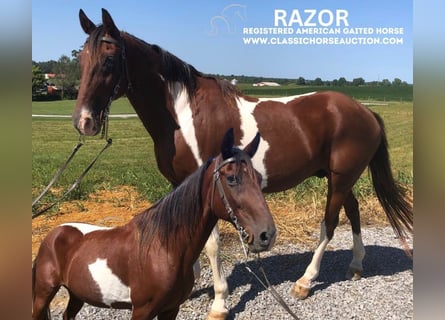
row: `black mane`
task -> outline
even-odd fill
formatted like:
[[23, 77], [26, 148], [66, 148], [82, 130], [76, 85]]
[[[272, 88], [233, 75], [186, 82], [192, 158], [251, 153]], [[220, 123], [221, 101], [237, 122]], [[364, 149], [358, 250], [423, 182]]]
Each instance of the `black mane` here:
[[160, 57], [160, 65], [161, 75], [168, 84], [172, 84], [177, 82], [183, 85], [186, 89], [189, 97], [194, 97], [197, 87], [197, 77], [202, 77], [216, 81], [224, 93], [238, 93], [238, 91], [234, 85], [227, 81], [218, 79], [212, 76], [206, 75], [199, 71], [192, 65], [187, 63], [168, 51], [155, 44], [150, 44], [128, 33], [123, 33], [126, 35], [144, 50], [151, 50], [157, 53]]
[[171, 83], [178, 82], [185, 86], [188, 94], [192, 96], [196, 90], [197, 85], [196, 80], [196, 76], [203, 76], [203, 74], [197, 70], [191, 65], [185, 62], [169, 52], [154, 44], [150, 44], [141, 39], [127, 33], [124, 33], [144, 50], [151, 50], [157, 53], [160, 57], [161, 67], [160, 65], [161, 75], [167, 83]]
[[191, 239], [197, 226], [200, 221], [203, 210], [202, 205], [202, 197], [201, 193], [203, 177], [206, 170], [210, 164], [209, 160], [179, 185], [177, 188], [159, 200], [150, 208], [135, 217], [135, 221], [140, 231], [140, 244], [142, 248], [148, 249], [152, 241], [156, 237], [162, 243], [168, 246], [170, 241], [175, 242], [177, 238], [181, 238], [183, 242]]

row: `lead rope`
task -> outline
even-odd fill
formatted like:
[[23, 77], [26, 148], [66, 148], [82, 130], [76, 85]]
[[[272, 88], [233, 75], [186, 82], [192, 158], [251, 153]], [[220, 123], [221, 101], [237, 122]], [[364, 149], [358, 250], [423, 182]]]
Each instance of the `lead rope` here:
[[247, 264], [248, 260], [248, 253], [246, 250], [245, 245], [242, 239], [240, 232], [238, 232], [245, 258], [245, 259], [242, 263], [247, 271], [254, 276], [259, 283], [267, 290], [268, 290], [279, 304], [295, 319], [299, 320], [296, 314], [292, 311], [288, 305], [281, 296], [276, 290], [270, 283], [267, 277], [261, 262], [260, 259], [259, 252], [256, 256], [255, 261], [259, 266], [259, 269], [264, 277], [264, 283], [261, 279]]
[[[106, 107], [102, 113], [101, 118], [103, 117], [103, 124], [101, 132], [101, 139], [105, 139], [107, 143], [86, 168], [79, 177], [62, 197], [53, 203], [42, 209], [32, 214], [32, 219], [40, 215], [53, 207], [57, 203], [63, 199], [78, 185], [100, 156], [112, 143], [112, 139], [108, 137], [108, 130], [110, 106], [111, 106], [112, 102], [119, 92], [121, 79], [121, 77], [117, 82], [110, 97]], [[40, 200], [48, 191], [66, 168], [76, 153], [84, 143], [84, 139], [82, 134], [79, 139], [79, 143], [75, 146], [71, 154], [44, 190], [32, 203], [32, 209], [34, 212], [36, 205]], [[122, 74], [125, 73], [127, 82], [127, 90], [132, 90], [132, 84], [129, 76], [129, 72], [126, 61], [126, 57], [125, 44], [122, 38], [122, 44], [111, 38], [107, 37], [102, 37], [102, 41], [113, 43], [121, 48], [122, 68]]]
[[242, 263], [248, 272], [252, 274], [263, 287], [271, 293], [274, 298], [294, 319], [299, 320], [297, 316], [289, 307], [284, 300], [271, 284], [267, 277], [263, 267], [260, 261], [260, 257], [258, 253], [255, 259], [263, 276], [265, 280], [263, 282], [261, 279], [247, 264], [248, 260], [248, 250], [246, 249], [245, 242], [248, 237], [248, 235], [244, 228], [240, 225], [226, 197], [220, 178], [219, 169], [226, 164], [230, 162], [234, 162], [236, 158], [231, 158], [224, 160], [220, 165], [216, 161], [214, 172], [214, 181], [212, 189], [212, 200], [213, 198], [215, 189], [215, 185], [216, 185], [220, 194], [220, 197], [231, 220], [235, 226], [240, 240], [244, 255], [244, 260]]
[[77, 152], [84, 143], [83, 136], [81, 136], [80, 135], [78, 144], [74, 147], [72, 152], [68, 158], [62, 166], [61, 166], [56, 174], [39, 196], [36, 197], [32, 203], [33, 208], [48, 191], [63, 172], [71, 161]]
[[[106, 145], [102, 148], [96, 156], [84, 170], [82, 173], [75, 181], [71, 186], [60, 198], [49, 205], [32, 214], [32, 219], [33, 219], [39, 216], [53, 207], [58, 203], [64, 199], [70, 192], [72, 192], [82, 180], [88, 172], [98, 159], [101, 154], [112, 144], [112, 140], [110, 137], [107, 141]], [[36, 201], [34, 201], [33, 203], [33, 207], [34, 205]], [[53, 179], [54, 181], [57, 179]], [[48, 187], [45, 189], [49, 189]]]
[[[82, 180], [91, 168], [96, 162], [101, 154], [112, 144], [112, 139], [108, 137], [109, 114], [110, 106], [112, 102], [114, 97], [117, 93], [119, 89], [119, 84], [117, 84], [113, 90], [113, 94], [110, 98], [107, 106], [100, 117], [104, 117], [103, 122], [101, 133], [101, 139], [105, 139], [107, 141], [105, 146], [102, 148], [96, 156], [84, 170], [67, 191], [58, 199], [52, 203], [41, 209], [37, 211], [32, 213], [32, 219], [36, 218], [50, 209], [65, 198], [69, 193], [73, 191]], [[72, 152], [64, 164], [60, 168], [59, 170], [47, 186], [43, 191], [32, 203], [32, 211], [36, 210], [35, 206], [40, 200], [44, 196], [66, 168], [82, 145], [84, 144], [84, 136], [80, 135], [79, 139], [79, 143], [75, 146]]]
[[[112, 139], [108, 138], [109, 112], [110, 106], [113, 99], [113, 96], [111, 96], [109, 102], [102, 115], [104, 118], [101, 134], [101, 139], [106, 139], [106, 144], [99, 152], [96, 156], [89, 164], [66, 192], [58, 199], [52, 203], [41, 209], [37, 211], [32, 213], [32, 219], [36, 218], [50, 209], [65, 198], [71, 192], [79, 185], [82, 180], [91, 168], [96, 162], [101, 154], [112, 144]], [[48, 185], [43, 191], [32, 203], [32, 211], [37, 210], [34, 208], [39, 201], [47, 192], [55, 182], [60, 176], [65, 169], [76, 153], [84, 143], [84, 136], [80, 135], [79, 139], [79, 143], [74, 147], [73, 151], [68, 158], [66, 162], [62, 165], [57, 173], [53, 178]], [[112, 93], [115, 94], [119, 89], [118, 85], [116, 85]]]

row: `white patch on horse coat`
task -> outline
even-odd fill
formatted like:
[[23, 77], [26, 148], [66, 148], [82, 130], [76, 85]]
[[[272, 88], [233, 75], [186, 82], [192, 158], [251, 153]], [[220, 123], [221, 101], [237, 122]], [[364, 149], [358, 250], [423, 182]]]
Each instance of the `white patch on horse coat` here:
[[361, 235], [361, 233], [357, 234], [353, 233], [353, 246], [352, 250], [353, 254], [353, 258], [351, 262], [349, 267], [354, 269], [357, 270], [363, 270], [362, 262], [365, 255], [366, 254]]
[[[203, 164], [203, 160], [200, 156], [199, 148], [195, 128], [193, 124], [193, 116], [190, 104], [190, 98], [185, 87], [180, 82], [176, 82], [169, 85], [169, 90], [172, 96], [174, 108], [180, 129], [186, 143], [189, 147], [199, 167]], [[314, 94], [315, 92], [286, 97], [270, 98], [260, 98], [258, 102], [250, 102], [242, 98], [238, 98], [237, 104], [241, 117], [241, 130], [243, 133], [241, 140], [241, 146], [244, 146], [252, 140], [258, 131], [257, 123], [253, 115], [253, 112], [257, 104], [264, 101], [274, 101], [286, 103], [299, 97]], [[255, 168], [263, 177], [261, 187], [263, 188], [267, 187], [267, 170], [265, 166], [265, 155], [270, 146], [266, 140], [261, 139], [258, 149], [252, 161]]]
[[287, 103], [295, 99], [305, 96], [311, 95], [317, 93], [315, 92], [308, 92], [310, 93], [306, 93], [298, 95], [281, 97], [271, 97], [259, 98], [259, 102], [270, 101], [280, 102], [283, 103]]
[[[239, 98], [237, 101], [237, 105], [240, 113], [241, 130], [243, 134], [241, 141], [241, 147], [243, 147], [250, 143], [257, 133], [259, 131], [257, 123], [253, 115], [253, 112], [258, 102], [252, 102], [248, 101], [243, 98]], [[261, 188], [267, 187], [267, 173], [265, 165], [265, 155], [268, 149], [269, 149], [269, 145], [267, 141], [261, 138], [259, 146], [257, 151], [252, 159], [253, 166], [262, 176]]]
[[114, 303], [120, 302], [131, 303], [130, 292], [131, 294], [131, 289], [122, 282], [113, 272], [107, 265], [107, 259], [98, 259], [93, 263], [87, 266], [92, 277], [96, 283], [100, 290], [102, 297], [102, 301], [105, 305], [110, 306]]
[[84, 107], [81, 110], [80, 115], [80, 119], [91, 118], [92, 118], [92, 114], [91, 111]]
[[91, 232], [99, 230], [103, 230], [112, 229], [109, 227], [99, 226], [90, 224], [82, 223], [65, 223], [60, 226], [69, 226], [73, 227], [77, 229], [84, 235]]
[[[248, 101], [243, 98], [238, 98], [237, 104], [241, 117], [241, 129], [243, 133], [243, 136], [241, 140], [241, 145], [244, 146], [251, 141], [259, 130], [256, 120], [253, 114], [255, 108], [260, 102], [271, 101], [286, 103], [291, 101], [299, 97], [314, 94], [314, 92], [293, 96], [273, 98], [259, 98], [259, 102], [252, 102]], [[269, 143], [265, 140], [261, 139], [258, 149], [252, 160], [254, 168], [262, 175], [262, 180], [261, 187], [264, 189], [267, 185], [267, 169], [265, 165], [265, 156], [270, 147]]]
[[203, 162], [199, 154], [199, 150], [198, 143], [195, 130], [193, 123], [193, 118], [192, 111], [190, 105], [190, 99], [187, 92], [186, 88], [182, 84], [175, 82], [169, 87], [173, 100], [174, 107], [181, 131], [186, 143], [190, 148], [195, 159], [198, 165], [201, 166]]
[[317, 278], [319, 274], [321, 261], [327, 246], [330, 240], [328, 238], [326, 232], [326, 226], [324, 220], [321, 224], [320, 236], [320, 240], [317, 248], [314, 253], [314, 254], [310, 263], [306, 269], [304, 275], [301, 277], [307, 280], [310, 285], [313, 280]]

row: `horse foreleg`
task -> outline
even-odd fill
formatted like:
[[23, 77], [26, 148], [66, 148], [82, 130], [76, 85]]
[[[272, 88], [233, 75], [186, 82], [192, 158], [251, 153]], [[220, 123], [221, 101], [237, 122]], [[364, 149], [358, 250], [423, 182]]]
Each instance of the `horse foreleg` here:
[[353, 258], [349, 266], [346, 276], [347, 279], [354, 280], [359, 280], [362, 274], [363, 268], [362, 262], [365, 255], [365, 249], [362, 241], [361, 232], [360, 222], [359, 209], [358, 203], [355, 197], [351, 191], [344, 205], [345, 212], [351, 224], [353, 236], [353, 249], [352, 247]]
[[213, 319], [211, 320], [221, 319], [225, 319], [228, 314], [228, 309], [226, 308], [225, 301], [228, 295], [228, 286], [223, 270], [221, 262], [219, 245], [220, 243], [218, 226], [216, 225], [213, 230], [209, 238], [206, 243], [205, 248], [205, 252], [209, 259], [212, 270], [213, 275], [214, 287], [215, 298], [210, 311], [207, 319]]

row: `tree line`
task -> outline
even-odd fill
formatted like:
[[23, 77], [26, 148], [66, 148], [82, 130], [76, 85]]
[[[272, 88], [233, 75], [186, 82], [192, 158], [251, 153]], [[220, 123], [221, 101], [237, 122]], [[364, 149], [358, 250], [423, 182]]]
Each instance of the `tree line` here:
[[230, 79], [236, 79], [240, 83], [246, 83], [275, 82], [281, 85], [288, 85], [295, 84], [299, 86], [361, 86], [365, 85], [372, 86], [411, 86], [407, 82], [402, 80], [398, 78], [394, 78], [393, 80], [385, 79], [378, 81], [365, 81], [365, 79], [361, 77], [352, 79], [351, 81], [347, 80], [344, 76], [337, 79], [331, 80], [323, 80], [319, 77], [312, 79], [306, 79], [300, 76], [296, 79], [282, 78], [276, 78], [264, 77], [250, 76], [240, 75], [242, 76], [233, 75], [227, 76], [216, 74], [214, 76], [219, 78]]
[[[35, 100], [72, 99], [76, 99], [80, 80], [80, 69], [78, 57], [80, 50], [72, 50], [71, 57], [63, 54], [57, 61], [53, 60], [42, 62], [38, 62], [32, 61], [32, 99]], [[46, 79], [45, 75], [50, 74], [54, 76]]]
[[[72, 50], [71, 57], [63, 54], [57, 61], [53, 60], [42, 62], [38, 62], [32, 61], [32, 100], [39, 100], [66, 99], [76, 99], [80, 80], [80, 69], [78, 57], [80, 50]], [[386, 79], [379, 81], [372, 81], [368, 82], [361, 77], [355, 78], [350, 81], [343, 77], [332, 80], [323, 80], [319, 77], [312, 80], [299, 77], [295, 79], [283, 78], [274, 78], [253, 76], [237, 75], [227, 75], [213, 74], [212, 76], [223, 79], [235, 79], [240, 83], [245, 83], [250, 84], [269, 81], [270, 82], [275, 82], [281, 85], [286, 85], [295, 84], [299, 86], [366, 86], [411, 86], [407, 82], [397, 78], [392, 80]], [[45, 78], [45, 74], [54, 74], [52, 78]]]

